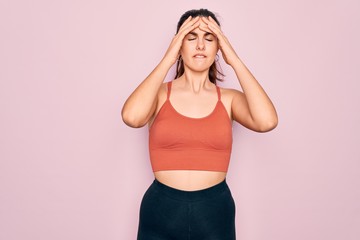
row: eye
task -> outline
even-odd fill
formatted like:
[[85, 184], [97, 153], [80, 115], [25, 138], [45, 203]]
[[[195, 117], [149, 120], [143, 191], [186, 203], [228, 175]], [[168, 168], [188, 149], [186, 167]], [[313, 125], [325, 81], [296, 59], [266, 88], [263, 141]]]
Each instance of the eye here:
[[192, 41], [196, 39], [197, 37], [197, 36], [191, 33], [190, 32], [187, 36], [187, 40], [190, 41]]
[[215, 40], [215, 37], [211, 34], [206, 34], [205, 36], [205, 40], [211, 42]]
[[190, 41], [192, 41], [196, 39], [196, 36], [195, 36], [191, 34], [189, 35], [188, 35], [187, 39]]

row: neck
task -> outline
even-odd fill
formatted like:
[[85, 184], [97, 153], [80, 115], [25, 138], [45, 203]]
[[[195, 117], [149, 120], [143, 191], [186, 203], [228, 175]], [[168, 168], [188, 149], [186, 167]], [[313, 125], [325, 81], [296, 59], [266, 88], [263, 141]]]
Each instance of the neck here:
[[209, 79], [208, 75], [208, 71], [200, 72], [196, 72], [189, 70], [191, 69], [186, 69], [183, 74], [184, 84], [186, 88], [190, 88], [194, 93], [198, 93], [205, 88], [210, 88], [212, 84]]

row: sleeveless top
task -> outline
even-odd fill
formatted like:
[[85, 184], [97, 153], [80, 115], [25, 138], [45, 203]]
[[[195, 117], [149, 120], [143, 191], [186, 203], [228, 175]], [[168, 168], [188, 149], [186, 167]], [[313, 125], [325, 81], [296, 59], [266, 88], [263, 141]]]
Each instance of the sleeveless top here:
[[220, 87], [216, 86], [218, 96], [218, 100], [214, 109], [209, 115], [201, 118], [191, 118], [178, 113], [169, 100], [172, 82], [167, 83], [167, 98], [154, 120], [149, 130], [149, 149], [151, 165], [154, 172], [164, 170], [201, 170], [227, 172], [229, 164], [232, 146], [232, 124], [224, 105], [221, 101]]

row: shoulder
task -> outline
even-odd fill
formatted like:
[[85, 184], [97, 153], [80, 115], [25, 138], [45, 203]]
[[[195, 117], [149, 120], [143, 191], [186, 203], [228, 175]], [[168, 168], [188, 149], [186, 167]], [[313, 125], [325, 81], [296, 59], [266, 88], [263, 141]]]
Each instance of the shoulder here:
[[169, 82], [163, 82], [160, 87], [157, 94], [157, 105], [156, 110], [155, 112], [157, 113], [165, 102], [167, 98]]
[[163, 93], [161, 94], [165, 93], [166, 95], [168, 84], [168, 82], [163, 82], [160, 87], [159, 90], [158, 94], [159, 93]]
[[158, 91], [157, 95], [155, 108], [153, 113], [150, 119], [149, 120], [148, 125], [149, 123], [149, 127], [151, 126], [156, 116], [165, 102], [166, 102], [167, 96], [167, 90], [168, 82], [163, 82], [165, 83], [162, 83]]
[[230, 88], [226, 88], [218, 86], [220, 89], [221, 97], [221, 101], [226, 109], [230, 118], [233, 119], [233, 105], [234, 99], [238, 98], [240, 95], [240, 99], [243, 93], [241, 91], [234, 89]]
[[226, 88], [218, 86], [220, 88], [221, 96], [222, 99], [228, 101], [232, 102], [233, 99], [238, 97], [242, 98], [241, 97], [245, 94], [239, 90], [230, 88]]
[[163, 82], [160, 87], [158, 91], [158, 99], [162, 99], [165, 98], [166, 100], [168, 89], [168, 83], [170, 82]]

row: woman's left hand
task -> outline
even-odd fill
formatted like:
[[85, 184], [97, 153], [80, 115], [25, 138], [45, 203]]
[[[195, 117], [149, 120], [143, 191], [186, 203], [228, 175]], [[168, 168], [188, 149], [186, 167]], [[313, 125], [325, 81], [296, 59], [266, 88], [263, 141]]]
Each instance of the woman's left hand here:
[[201, 17], [201, 20], [206, 24], [204, 29], [200, 24], [199, 28], [204, 31], [213, 33], [216, 36], [218, 40], [218, 44], [225, 62], [231, 66], [239, 59], [235, 51], [226, 37], [221, 30], [219, 25], [218, 25], [214, 19], [209, 16], [208, 18], [206, 17]]

